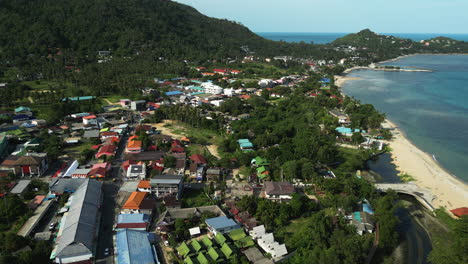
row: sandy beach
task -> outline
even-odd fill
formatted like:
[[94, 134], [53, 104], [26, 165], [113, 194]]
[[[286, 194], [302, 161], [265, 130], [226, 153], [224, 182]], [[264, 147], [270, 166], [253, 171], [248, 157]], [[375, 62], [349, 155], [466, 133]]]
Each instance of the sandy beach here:
[[[468, 185], [449, 173], [434, 160], [432, 156], [415, 146], [395, 124], [388, 120], [386, 120], [382, 127], [391, 129], [394, 136], [392, 140], [388, 142], [392, 150], [391, 155], [398, 170], [402, 172], [411, 175], [415, 180], [416, 185], [423, 188], [429, 189], [435, 197], [431, 204], [436, 208], [443, 207], [449, 210], [461, 207], [468, 206]], [[359, 79], [358, 78], [348, 77], [345, 75], [355, 69], [361, 69], [364, 67], [355, 67], [345, 71], [343, 76], [335, 76], [335, 84], [340, 87], [347, 81]]]
[[415, 183], [420, 187], [429, 189], [436, 198], [431, 202], [435, 208], [444, 207], [449, 210], [468, 205], [468, 186], [460, 180], [450, 174], [435, 161], [432, 156], [416, 147], [413, 143], [409, 141], [398, 127], [393, 123], [388, 120], [382, 125], [387, 128], [391, 129], [394, 137], [389, 143], [393, 151], [391, 153], [394, 163], [399, 171], [410, 174], [415, 179]]

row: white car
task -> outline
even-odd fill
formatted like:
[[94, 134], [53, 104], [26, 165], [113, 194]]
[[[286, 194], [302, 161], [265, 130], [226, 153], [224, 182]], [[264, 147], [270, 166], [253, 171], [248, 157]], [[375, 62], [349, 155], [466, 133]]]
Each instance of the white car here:
[[104, 255], [107, 256], [108, 256], [110, 251], [109, 248], [106, 248], [104, 251]]

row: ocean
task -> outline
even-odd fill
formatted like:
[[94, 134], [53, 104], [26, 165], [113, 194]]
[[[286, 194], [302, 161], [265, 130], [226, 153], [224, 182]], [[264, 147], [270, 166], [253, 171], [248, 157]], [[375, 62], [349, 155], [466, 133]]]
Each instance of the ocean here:
[[347, 76], [361, 79], [346, 82], [342, 89], [346, 94], [354, 97], [364, 103], [371, 103], [380, 111], [386, 114], [387, 118], [396, 123], [412, 142], [424, 151], [432, 155], [448, 171], [468, 183], [468, 55], [417, 55], [386, 63], [383, 65], [401, 66], [411, 66], [434, 70], [434, 72], [390, 72], [367, 70], [359, 70], [353, 71]]
[[[295, 42], [299, 42], [303, 41], [307, 43], [324, 44], [329, 43], [333, 41], [338, 38], [345, 36], [350, 33], [326, 33], [286, 32], [257, 32], [257, 34], [265, 38], [277, 41]], [[403, 38], [408, 38], [414, 41], [419, 41], [424, 39], [428, 39], [440, 36], [445, 36], [457, 40], [464, 41], [468, 41], [468, 34], [456, 34], [434, 33], [381, 33], [385, 35], [390, 35]]]

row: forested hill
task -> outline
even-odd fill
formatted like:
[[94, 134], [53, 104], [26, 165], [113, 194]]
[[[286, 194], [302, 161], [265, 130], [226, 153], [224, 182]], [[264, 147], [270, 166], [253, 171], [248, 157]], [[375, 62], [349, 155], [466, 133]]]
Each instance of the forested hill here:
[[459, 41], [444, 37], [439, 37], [418, 42], [415, 42], [409, 39], [405, 39], [392, 36], [377, 34], [368, 29], [366, 29], [357, 33], [349, 34], [332, 42], [331, 45], [336, 46], [351, 46], [360, 48], [366, 50], [370, 53], [374, 54], [374, 57], [383, 58], [392, 58], [400, 55], [414, 53], [463, 53], [468, 52], [468, 42]]
[[317, 49], [311, 44], [293, 44], [270, 41], [258, 36], [242, 25], [226, 20], [211, 18], [203, 15], [193, 8], [182, 4], [166, 0], [1, 0], [0, 5], [0, 48], [3, 58], [13, 59], [12, 55], [18, 58], [33, 54], [47, 54], [47, 48], [60, 48], [67, 51], [73, 51], [75, 56], [80, 57], [94, 56], [99, 50], [111, 50], [113, 56], [129, 56], [149, 52], [156, 57], [175, 58], [204, 58], [209, 56], [211, 58], [242, 55], [252, 51], [268, 54], [294, 53], [311, 54]]

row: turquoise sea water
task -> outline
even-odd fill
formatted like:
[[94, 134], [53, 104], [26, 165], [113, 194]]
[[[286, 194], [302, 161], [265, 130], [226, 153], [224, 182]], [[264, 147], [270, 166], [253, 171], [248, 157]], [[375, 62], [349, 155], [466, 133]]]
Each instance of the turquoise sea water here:
[[384, 64], [398, 66], [410, 66], [431, 69], [435, 72], [390, 72], [367, 70], [359, 70], [351, 72], [348, 76], [361, 78], [360, 80], [350, 81], [343, 86], [343, 91], [348, 95], [353, 96], [365, 103], [371, 103], [380, 111], [386, 113], [387, 117], [399, 126], [409, 139], [424, 151], [434, 156], [438, 162], [450, 172], [468, 183], [468, 55], [419, 55]]
[[[307, 43], [312, 42], [316, 44], [323, 44], [331, 42], [338, 38], [345, 36], [350, 33], [327, 33], [293, 32], [257, 32], [257, 34], [265, 38], [278, 41], [282, 40], [288, 42], [299, 42], [303, 41]], [[463, 41], [468, 41], [468, 34], [456, 34], [434, 33], [382, 33], [382, 34], [411, 39], [415, 41], [419, 41], [424, 39], [428, 39], [440, 36], [444, 36], [458, 40]]]

